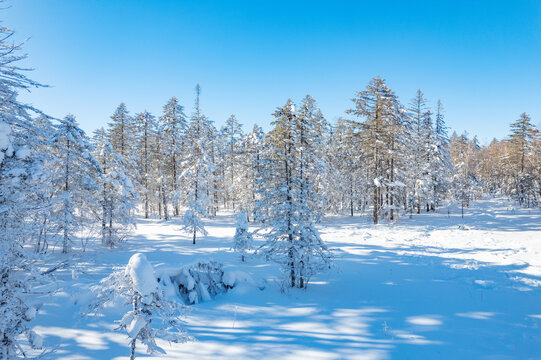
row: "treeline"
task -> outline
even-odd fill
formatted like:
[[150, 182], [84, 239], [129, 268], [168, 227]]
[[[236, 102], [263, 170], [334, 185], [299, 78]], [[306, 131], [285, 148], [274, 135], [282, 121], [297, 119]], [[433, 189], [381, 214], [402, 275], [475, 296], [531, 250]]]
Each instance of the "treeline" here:
[[[349, 119], [341, 118], [333, 125], [327, 121], [309, 94], [297, 105], [291, 100], [276, 110], [272, 130], [266, 135], [258, 125], [245, 134], [235, 115], [231, 115], [219, 130], [204, 114], [200, 105], [201, 87], [197, 86], [194, 106], [189, 117], [177, 98], [168, 99], [159, 117], [145, 111], [131, 115], [124, 103], [118, 106], [106, 128], [99, 128], [90, 139], [80, 128], [72, 114], [60, 119], [52, 119], [44, 115], [5, 123], [4, 142], [12, 138], [20, 138], [24, 151], [32, 154], [33, 162], [39, 162], [40, 181], [34, 183], [33, 197], [39, 202], [40, 213], [33, 216], [31, 237], [37, 252], [46, 252], [50, 244], [61, 244], [62, 252], [68, 252], [76, 239], [84, 247], [93, 234], [99, 233], [104, 245], [112, 247], [121, 242], [134, 224], [134, 214], [139, 211], [145, 218], [153, 216], [167, 220], [173, 216], [184, 216], [184, 228], [191, 233], [195, 244], [197, 234], [206, 232], [200, 218], [214, 217], [221, 208], [245, 212], [249, 221], [262, 221], [276, 202], [285, 202], [280, 196], [268, 197], [266, 191], [299, 186], [302, 199], [311, 193], [308, 206], [314, 213], [316, 222], [324, 213], [369, 214], [374, 223], [396, 221], [400, 216], [434, 210], [446, 200], [458, 200], [464, 207], [483, 194], [506, 194], [525, 206], [539, 206], [541, 197], [540, 137], [529, 116], [524, 113], [511, 125], [510, 137], [481, 148], [475, 137], [470, 139], [467, 134], [448, 136], [442, 103], [438, 100], [433, 112], [420, 89], [405, 107], [382, 78], [376, 77], [353, 98]], [[8, 145], [2, 145], [3, 164], [12, 153]], [[26, 159], [20, 153], [13, 159], [25, 164]], [[87, 236], [81, 236], [81, 230], [87, 230]]]

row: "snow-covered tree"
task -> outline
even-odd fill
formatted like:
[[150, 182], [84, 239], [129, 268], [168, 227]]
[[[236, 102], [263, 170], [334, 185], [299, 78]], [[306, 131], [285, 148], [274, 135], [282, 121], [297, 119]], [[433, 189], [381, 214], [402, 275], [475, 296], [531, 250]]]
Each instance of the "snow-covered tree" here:
[[511, 124], [511, 134], [508, 141], [509, 159], [513, 165], [510, 168], [511, 172], [509, 177], [514, 186], [509, 192], [513, 194], [520, 204], [524, 204], [528, 205], [536, 196], [536, 192], [537, 188], [535, 178], [532, 173], [534, 162], [532, 160], [534, 141], [538, 135], [538, 131], [532, 123], [529, 114], [523, 113], [518, 120]]
[[[137, 253], [131, 257], [125, 269], [114, 272], [106, 278], [102, 280], [96, 290], [98, 289], [97, 300], [90, 305], [87, 313], [91, 315], [99, 311], [105, 304], [118, 298], [124, 299], [124, 305], [133, 307], [123, 317], [117, 330], [125, 331], [130, 340], [130, 360], [134, 360], [137, 340], [146, 345], [148, 354], [166, 354], [164, 350], [156, 344], [156, 338], [176, 343], [182, 343], [191, 339], [183, 328], [184, 306], [177, 301], [167, 298], [163, 291], [160, 287], [155, 276], [153, 267], [143, 254]], [[156, 321], [160, 321], [160, 327], [156, 328], [152, 326]]]
[[347, 212], [350, 216], [354, 216], [354, 213], [359, 207], [364, 208], [366, 193], [365, 189], [367, 181], [365, 163], [359, 140], [359, 136], [355, 133], [356, 124], [343, 118], [339, 118], [336, 124], [332, 129], [327, 144], [325, 157], [328, 165], [325, 175], [325, 184], [323, 192], [328, 201], [328, 205], [327, 210], [337, 213]]
[[128, 111], [125, 103], [121, 103], [117, 108], [111, 118], [112, 121], [108, 124], [108, 128], [107, 132], [109, 139], [109, 141], [112, 145], [115, 152], [121, 155], [124, 159], [128, 159], [132, 153], [132, 148], [134, 144], [133, 139], [134, 131], [132, 119]]
[[440, 100], [438, 100], [435, 121], [434, 131], [435, 147], [432, 159], [432, 167], [431, 171], [433, 176], [434, 192], [434, 202], [436, 206], [440, 204], [447, 195], [450, 188], [451, 178], [453, 170], [450, 158], [449, 139], [444, 118], [444, 111], [443, 106]]
[[[305, 204], [314, 216], [314, 221], [318, 221], [323, 214], [326, 203], [326, 199], [318, 194], [317, 189], [321, 189], [322, 175], [328, 171], [328, 164], [326, 161], [324, 148], [327, 133], [329, 125], [319, 109], [316, 105], [315, 99], [308, 94], [302, 101], [295, 118], [295, 127], [298, 157], [298, 170], [301, 181], [301, 195], [302, 200], [310, 203]], [[309, 189], [314, 192], [310, 196], [305, 196], [305, 190]]]
[[70, 250], [75, 232], [93, 220], [92, 211], [96, 210], [97, 204], [94, 194], [100, 191], [100, 165], [91, 153], [93, 149], [86, 134], [79, 127], [73, 115], [68, 115], [59, 121], [52, 141], [54, 153], [57, 159], [53, 185], [56, 190], [53, 199], [55, 206], [52, 216], [52, 221], [56, 224], [62, 239], [62, 252], [66, 254]]
[[121, 156], [114, 152], [111, 145], [106, 140], [99, 145], [96, 158], [101, 166], [101, 176], [102, 180], [101, 189], [101, 227], [102, 245], [112, 248], [124, 241], [126, 236], [135, 226], [135, 220], [131, 213], [136, 206], [139, 197], [135, 190], [129, 177], [125, 174]]
[[453, 197], [461, 203], [462, 213], [462, 217], [464, 214], [464, 208], [469, 206], [471, 202], [476, 198], [478, 184], [473, 165], [475, 161], [475, 153], [477, 149], [475, 143], [467, 137], [467, 132], [459, 136], [452, 136], [451, 141], [451, 157], [455, 171], [453, 175], [452, 187]]
[[266, 138], [268, 149], [265, 153], [260, 200], [257, 207], [257, 217], [269, 231], [265, 233], [266, 243], [262, 251], [267, 257], [280, 265], [285, 277], [286, 284], [291, 287], [304, 288], [314, 274], [330, 266], [330, 253], [317, 232], [314, 223], [317, 218], [317, 210], [314, 206], [317, 196], [312, 188], [312, 183], [307, 176], [307, 172], [300, 174], [301, 164], [310, 158], [301, 145], [302, 121], [298, 123], [294, 103], [289, 99], [284, 106], [277, 109], [273, 115], [277, 118], [272, 122], [273, 128], [268, 134]]
[[[197, 208], [198, 204], [194, 205], [191, 203], [187, 204], [194, 207], [185, 211], [184, 218], [183, 216], [182, 230], [192, 235], [192, 243], [195, 244], [197, 235], [198, 234], [205, 236], [208, 234], [201, 219], [201, 215], [205, 214], [206, 209], [202, 208]], [[196, 210], [199, 210], [196, 214]]]
[[244, 262], [245, 260], [247, 251], [252, 249], [253, 237], [248, 228], [248, 222], [246, 214], [243, 210], [237, 215], [236, 231], [233, 239], [234, 245], [233, 249], [241, 254], [241, 261]]
[[23, 349], [24, 338], [34, 348], [41, 348], [41, 338], [31, 330], [30, 322], [36, 314], [36, 308], [32, 303], [32, 287], [44, 277], [34, 267], [34, 262], [29, 259], [24, 245], [40, 227], [48, 208], [47, 202], [49, 191], [48, 176], [43, 164], [47, 160], [40, 148], [43, 144], [42, 139], [39, 135], [39, 125], [33, 120], [32, 115], [40, 112], [28, 105], [22, 103], [17, 99], [18, 91], [25, 91], [42, 85], [26, 77], [16, 63], [26, 57], [19, 54], [22, 46], [11, 43], [13, 32], [5, 27], [0, 27], [0, 280], [0, 358], [5, 359], [25, 358], [29, 356]]
[[387, 171], [389, 167], [389, 149], [392, 149], [392, 144], [394, 140], [394, 135], [393, 130], [395, 130], [397, 101], [395, 96], [391, 89], [387, 87], [385, 81], [378, 76], [378, 77], [371, 80], [364, 91], [358, 92], [356, 97], [352, 100], [356, 107], [346, 112], [366, 119], [360, 125], [359, 138], [360, 136], [360, 145], [364, 155], [364, 159], [370, 175], [368, 179], [372, 192], [372, 218], [374, 223], [377, 224], [379, 220], [380, 211], [383, 207], [386, 188]]
[[432, 179], [429, 173], [429, 165], [428, 165], [430, 146], [429, 142], [432, 131], [431, 123], [431, 119], [423, 92], [419, 88], [415, 97], [411, 100], [408, 108], [409, 116], [409, 121], [411, 160], [409, 168], [409, 182], [408, 186], [413, 192], [413, 196], [409, 199], [412, 206], [415, 206], [418, 214], [420, 213], [421, 209], [424, 205], [429, 203]]
[[183, 166], [184, 171], [182, 175], [184, 187], [184, 197], [187, 207], [190, 212], [188, 217], [185, 216], [184, 229], [190, 229], [193, 235], [193, 242], [195, 245], [197, 233], [206, 233], [197, 229], [204, 229], [200, 218], [209, 216], [209, 212], [213, 207], [213, 203], [212, 199], [214, 194], [216, 182], [216, 177], [214, 163], [211, 156], [213, 136], [215, 135], [215, 131], [214, 127], [208, 118], [201, 112], [199, 99], [200, 93], [200, 88], [197, 84], [196, 93], [195, 111], [191, 118], [187, 132], [187, 140], [185, 156], [185, 160]]
[[154, 150], [155, 152], [156, 129], [157, 125], [154, 116], [146, 111], [136, 115], [134, 119], [134, 124], [136, 131], [136, 143], [138, 158], [137, 156], [138, 174], [139, 176], [138, 181], [141, 185], [141, 196], [143, 203], [144, 214], [145, 218], [149, 218], [150, 212], [150, 207], [154, 193], [156, 189], [156, 185], [153, 180]]
[[167, 195], [171, 200], [175, 216], [178, 216], [180, 211], [179, 209], [180, 187], [179, 182], [180, 172], [180, 164], [182, 160], [182, 156], [185, 146], [185, 142], [184, 138], [187, 127], [186, 117], [184, 113], [184, 107], [181, 105], [176, 97], [172, 97], [163, 107], [163, 115], [160, 117], [162, 129], [163, 142], [161, 147], [164, 155], [164, 166], [166, 170]]
[[224, 145], [223, 154], [224, 169], [223, 174], [224, 197], [226, 202], [231, 204], [232, 208], [235, 209], [235, 204], [238, 200], [239, 187], [244, 185], [237, 181], [239, 168], [238, 161], [240, 140], [243, 135], [242, 126], [238, 121], [234, 115], [231, 115], [221, 130], [221, 137]]
[[246, 213], [248, 221], [250, 221], [250, 217], [254, 217], [254, 209], [255, 203], [259, 200], [258, 195], [261, 185], [259, 180], [262, 174], [262, 162], [265, 143], [264, 142], [264, 134], [262, 128], [255, 124], [253, 130], [242, 137], [240, 141], [240, 152], [237, 156], [238, 165], [237, 176], [238, 185], [237, 190], [237, 196], [240, 209]]

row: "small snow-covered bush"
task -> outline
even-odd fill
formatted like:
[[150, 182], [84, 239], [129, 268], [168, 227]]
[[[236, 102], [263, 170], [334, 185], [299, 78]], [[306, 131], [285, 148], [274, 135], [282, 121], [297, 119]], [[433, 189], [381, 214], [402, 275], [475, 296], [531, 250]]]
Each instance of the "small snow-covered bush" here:
[[249, 232], [248, 228], [248, 224], [247, 217], [244, 211], [242, 211], [237, 215], [237, 220], [236, 231], [233, 239], [234, 245], [234, 251], [241, 253], [241, 261], [244, 262], [246, 257], [247, 251], [248, 250], [252, 249], [253, 238], [252, 233]]
[[[103, 308], [106, 303], [113, 302], [120, 298], [124, 300], [124, 305], [131, 305], [133, 309], [125, 313], [117, 329], [125, 331], [130, 339], [131, 359], [135, 358], [136, 340], [140, 341], [147, 346], [147, 352], [151, 354], [156, 353], [165, 353], [165, 351], [156, 344], [155, 338], [161, 338], [168, 341], [178, 343], [188, 341], [190, 338], [182, 327], [183, 323], [182, 318], [185, 312], [184, 306], [177, 301], [166, 296], [160, 287], [154, 274], [154, 269], [143, 254], [138, 253], [131, 257], [128, 264], [124, 270], [114, 272], [106, 278], [102, 280], [97, 288], [98, 292], [96, 301], [91, 304], [87, 313], [94, 313]], [[152, 320], [161, 320], [161, 325], [158, 329], [151, 326]]]
[[255, 283], [248, 274], [240, 271], [223, 271], [223, 264], [213, 261], [201, 262], [184, 266], [177, 270], [172, 270], [161, 273], [158, 280], [163, 289], [172, 289], [163, 291], [170, 294], [176, 294], [186, 304], [190, 305], [210, 300], [218, 295], [226, 292], [242, 282]]
[[196, 242], [196, 236], [198, 232], [204, 236], [208, 234], [205, 228], [203, 223], [197, 213], [190, 209], [185, 212], [183, 219], [183, 224], [181, 230], [190, 234], [193, 234], [193, 244], [197, 243]]

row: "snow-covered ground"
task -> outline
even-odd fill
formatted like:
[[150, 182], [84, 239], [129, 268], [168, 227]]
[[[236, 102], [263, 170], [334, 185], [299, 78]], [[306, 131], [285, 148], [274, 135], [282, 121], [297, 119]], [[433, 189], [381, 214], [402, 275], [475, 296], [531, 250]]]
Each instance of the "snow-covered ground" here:
[[[235, 215], [221, 215], [205, 223], [210, 234], [192, 246], [190, 236], [181, 232], [179, 221], [140, 220], [137, 231], [121, 249], [78, 254], [73, 269], [58, 272], [58, 292], [45, 301], [34, 324], [49, 348], [57, 346], [53, 359], [126, 359], [129, 353], [127, 336], [114, 331], [115, 323], [123, 314], [116, 308], [105, 309], [104, 316], [81, 318], [79, 312], [93, 298], [89, 289], [118, 267], [126, 265], [131, 255], [142, 251], [156, 269], [173, 268], [201, 260], [213, 259], [223, 263], [226, 269], [244, 271], [265, 289], [247, 283], [212, 300], [191, 306], [186, 328], [196, 341], [183, 344], [159, 343], [168, 353], [160, 359], [471, 359], [541, 359], [541, 211], [521, 209], [503, 200], [478, 201], [461, 220], [458, 208], [452, 208], [449, 216], [445, 207], [437, 213], [424, 214], [402, 219], [395, 225], [372, 225], [360, 217], [328, 217], [319, 227], [323, 237], [336, 254], [336, 268], [313, 279], [307, 290], [280, 291], [278, 267], [259, 258], [251, 258], [243, 265], [237, 253], [231, 252]], [[138, 354], [143, 358], [150, 358], [141, 344]]]

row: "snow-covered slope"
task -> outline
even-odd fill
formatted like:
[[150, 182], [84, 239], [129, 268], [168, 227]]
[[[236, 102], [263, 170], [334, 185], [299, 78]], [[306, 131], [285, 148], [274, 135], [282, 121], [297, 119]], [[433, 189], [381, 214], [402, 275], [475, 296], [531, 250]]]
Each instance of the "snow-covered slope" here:
[[[484, 200], [467, 209], [463, 221], [455, 207], [448, 210], [401, 219], [396, 225], [372, 225], [360, 217], [328, 217], [319, 227], [323, 238], [334, 251], [336, 268], [313, 279], [307, 289], [281, 293], [278, 269], [258, 257], [241, 264], [239, 255], [231, 251], [235, 225], [235, 215], [221, 215], [205, 223], [209, 235], [192, 246], [190, 237], [180, 231], [180, 220], [175, 219], [167, 223], [156, 220], [140, 220], [137, 231], [122, 249], [79, 255], [75, 270], [59, 274], [58, 292], [44, 303], [35, 322], [37, 332], [44, 337], [45, 346], [59, 348], [51, 357], [57, 359], [126, 359], [129, 354], [128, 339], [113, 329], [123, 313], [117, 304], [104, 309], [104, 316], [82, 318], [77, 314], [92, 298], [89, 288], [118, 267], [125, 266], [133, 253], [143, 252], [157, 271], [209, 259], [224, 263], [225, 270], [242, 270], [255, 280], [242, 284], [212, 300], [193, 305], [187, 319], [187, 331], [198, 340], [184, 344], [157, 343], [168, 352], [162, 359], [514, 359], [541, 358], [541, 242], [541, 211], [520, 209], [502, 200]], [[141, 352], [141, 358], [151, 358]]]

